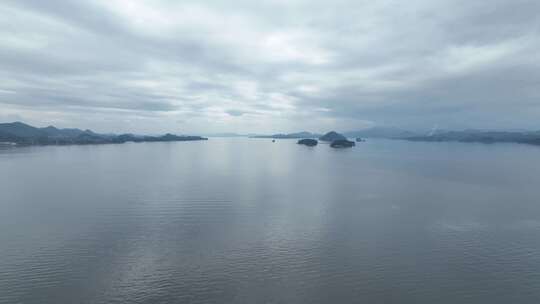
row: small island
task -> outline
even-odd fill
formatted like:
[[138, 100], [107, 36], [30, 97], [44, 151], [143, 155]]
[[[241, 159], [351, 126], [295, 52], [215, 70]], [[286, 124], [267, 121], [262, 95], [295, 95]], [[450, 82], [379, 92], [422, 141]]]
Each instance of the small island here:
[[330, 146], [333, 148], [349, 148], [355, 146], [355, 142], [347, 140], [348, 139], [339, 139], [341, 140], [336, 140], [331, 143]]
[[347, 139], [345, 136], [334, 131], [330, 131], [319, 138], [319, 140], [328, 142], [332, 142], [338, 140], [345, 140]]
[[302, 139], [298, 141], [297, 144], [309, 146], [316, 146], [318, 143], [318, 141], [314, 139]]

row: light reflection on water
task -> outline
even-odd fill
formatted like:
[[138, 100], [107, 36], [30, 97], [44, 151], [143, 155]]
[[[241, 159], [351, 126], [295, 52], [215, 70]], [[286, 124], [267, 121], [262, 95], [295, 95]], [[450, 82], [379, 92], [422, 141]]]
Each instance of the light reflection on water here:
[[493, 145], [370, 140], [352, 149], [334, 150], [325, 144], [311, 149], [288, 140], [212, 139], [206, 142], [154, 143], [90, 146], [0, 148], [0, 303], [355, 303], [533, 303], [540, 298], [540, 214], [539, 196], [540, 164], [537, 160], [540, 148], [522, 145]]

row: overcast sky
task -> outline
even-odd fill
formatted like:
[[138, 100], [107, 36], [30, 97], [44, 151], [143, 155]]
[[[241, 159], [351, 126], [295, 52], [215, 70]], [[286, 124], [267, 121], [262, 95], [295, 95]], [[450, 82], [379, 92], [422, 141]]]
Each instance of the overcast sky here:
[[198, 1], [32, 0], [1, 0], [0, 8], [0, 122], [20, 120], [40, 126], [79, 127], [104, 132], [132, 131], [142, 133], [270, 132], [351, 130], [377, 125], [399, 126], [406, 128], [540, 128], [540, 0], [440, 0], [352, 1], [284, 0], [270, 1], [236, 0]]

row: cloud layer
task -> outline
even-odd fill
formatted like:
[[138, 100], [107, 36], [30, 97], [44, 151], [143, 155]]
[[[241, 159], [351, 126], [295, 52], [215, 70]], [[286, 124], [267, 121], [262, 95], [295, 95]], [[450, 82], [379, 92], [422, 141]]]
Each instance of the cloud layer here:
[[80, 0], [74, 1], [4, 0], [0, 7], [0, 121], [22, 120], [39, 125], [52, 124], [94, 129], [98, 131], [175, 132], [261, 132], [311, 130], [315, 131], [357, 129], [372, 125], [389, 125], [413, 128], [429, 128], [434, 125], [447, 128], [540, 128], [540, 17], [540, 2], [533, 0], [516, 0], [468, 1], [464, 0], [352, 1], [246, 1], [164, 1]]

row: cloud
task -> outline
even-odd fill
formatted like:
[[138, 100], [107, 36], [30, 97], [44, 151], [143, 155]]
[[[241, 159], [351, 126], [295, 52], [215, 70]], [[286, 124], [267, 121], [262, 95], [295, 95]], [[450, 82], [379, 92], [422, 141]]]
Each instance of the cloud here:
[[540, 56], [536, 50], [540, 47], [540, 21], [537, 17], [540, 2], [532, 0], [474, 2], [462, 0], [363, 1], [339, 0], [333, 2], [300, 0], [288, 1], [165, 1], [84, 0], [76, 1], [5, 0], [0, 5], [0, 62], [0, 118], [18, 117], [41, 126], [55, 122], [64, 127], [92, 128], [98, 131], [174, 132], [261, 132], [339, 129], [351, 129], [384, 124], [414, 128], [429, 128], [436, 123], [442, 128], [540, 128], [536, 118], [540, 112]]

